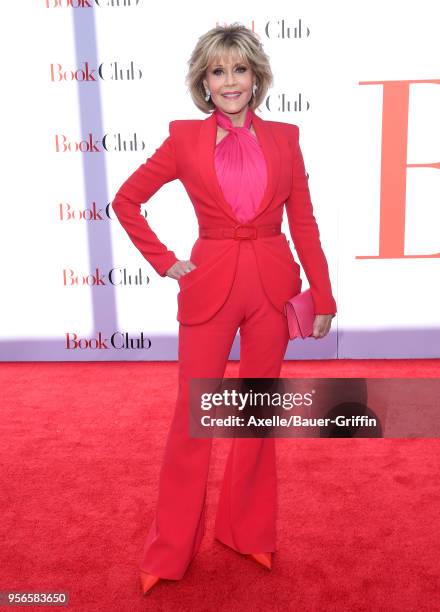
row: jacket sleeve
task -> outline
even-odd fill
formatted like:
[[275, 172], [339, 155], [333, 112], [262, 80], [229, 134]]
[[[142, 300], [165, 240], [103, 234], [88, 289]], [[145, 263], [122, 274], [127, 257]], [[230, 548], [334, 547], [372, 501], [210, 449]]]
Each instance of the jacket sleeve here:
[[178, 259], [173, 251], [169, 250], [158, 238], [141, 212], [141, 204], [147, 202], [159, 189], [162, 185], [176, 179], [178, 175], [173, 145], [171, 135], [171, 121], [169, 127], [169, 135], [148, 159], [134, 171], [118, 190], [112, 202], [112, 207], [116, 216], [131, 240], [145, 258], [152, 266], [160, 276], [165, 276], [167, 271]]
[[286, 209], [290, 233], [303, 268], [309, 282], [310, 289], [315, 307], [315, 314], [336, 314], [337, 310], [336, 303], [333, 297], [327, 261], [320, 242], [320, 234], [313, 210], [308, 183], [308, 176], [305, 169], [303, 157], [299, 142], [299, 126], [290, 124], [289, 128], [293, 159], [292, 188], [286, 204]]

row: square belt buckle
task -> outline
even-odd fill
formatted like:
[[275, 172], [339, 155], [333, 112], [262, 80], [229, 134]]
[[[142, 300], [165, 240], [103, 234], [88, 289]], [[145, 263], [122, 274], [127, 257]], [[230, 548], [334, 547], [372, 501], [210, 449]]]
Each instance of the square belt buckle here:
[[257, 227], [250, 225], [239, 225], [234, 228], [234, 235], [233, 237], [235, 240], [240, 239], [257, 239]]

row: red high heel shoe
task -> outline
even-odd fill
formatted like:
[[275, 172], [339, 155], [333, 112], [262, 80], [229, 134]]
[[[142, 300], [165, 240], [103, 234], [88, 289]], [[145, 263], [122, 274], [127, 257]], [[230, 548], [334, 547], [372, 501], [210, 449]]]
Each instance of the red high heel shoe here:
[[270, 553], [252, 553], [245, 555], [249, 558], [253, 559], [268, 569], [271, 570], [272, 566], [272, 553], [268, 552]]
[[143, 595], [144, 595], [156, 584], [161, 580], [161, 578], [157, 576], [148, 573], [141, 570], [140, 573], [140, 577], [142, 588]]

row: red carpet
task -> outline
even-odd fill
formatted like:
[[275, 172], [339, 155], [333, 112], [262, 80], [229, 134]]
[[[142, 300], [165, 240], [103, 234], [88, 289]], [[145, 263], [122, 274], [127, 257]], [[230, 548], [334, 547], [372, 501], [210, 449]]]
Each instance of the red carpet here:
[[[439, 476], [440, 466], [439, 440], [336, 439], [278, 440], [279, 502], [279, 551], [275, 553], [272, 573], [213, 540], [213, 521], [229, 440], [214, 440], [208, 495], [208, 527], [201, 549], [182, 581], [160, 583], [144, 599], [140, 593], [137, 565], [154, 508], [159, 467], [176, 393], [177, 363], [158, 362], [140, 363], [5, 363], [0, 366], [1, 400], [1, 464], [2, 468], [0, 590], [36, 591], [61, 590], [70, 592], [70, 611], [198, 610], [387, 611], [439, 610], [440, 584]], [[287, 361], [280, 376], [403, 377], [439, 377], [440, 360], [338, 361]], [[238, 377], [238, 362], [230, 362], [225, 376]], [[17, 607], [24, 610], [48, 609], [39, 607]]]

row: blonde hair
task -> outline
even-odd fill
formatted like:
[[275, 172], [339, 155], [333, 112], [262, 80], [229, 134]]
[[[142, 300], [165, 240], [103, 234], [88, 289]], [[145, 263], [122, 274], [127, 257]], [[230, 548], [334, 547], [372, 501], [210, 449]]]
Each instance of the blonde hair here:
[[193, 101], [200, 110], [207, 114], [214, 110], [215, 106], [211, 98], [206, 102], [205, 97], [205, 91], [203, 83], [209, 65], [215, 60], [232, 53], [237, 54], [241, 61], [248, 62], [255, 76], [257, 88], [248, 105], [254, 110], [262, 103], [270, 86], [273, 82], [273, 75], [270, 67], [269, 58], [264, 51], [263, 47], [256, 34], [242, 24], [237, 22], [230, 25], [214, 27], [199, 38], [188, 62], [189, 68], [185, 81]]

